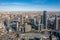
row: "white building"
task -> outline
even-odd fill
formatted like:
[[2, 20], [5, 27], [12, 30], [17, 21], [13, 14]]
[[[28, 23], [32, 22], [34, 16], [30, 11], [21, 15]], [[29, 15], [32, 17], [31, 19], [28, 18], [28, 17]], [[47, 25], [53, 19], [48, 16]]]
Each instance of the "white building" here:
[[32, 27], [31, 29], [31, 25], [28, 25], [26, 22], [25, 25], [25, 32], [27, 32], [31, 31]]

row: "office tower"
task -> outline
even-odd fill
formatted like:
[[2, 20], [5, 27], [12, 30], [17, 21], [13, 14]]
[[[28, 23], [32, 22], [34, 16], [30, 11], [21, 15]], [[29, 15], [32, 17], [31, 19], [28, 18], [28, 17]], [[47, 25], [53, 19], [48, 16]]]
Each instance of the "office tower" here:
[[56, 21], [56, 30], [58, 30], [58, 20], [59, 20], [57, 16]]
[[43, 17], [44, 16], [41, 16], [41, 22], [40, 22], [42, 25]]
[[48, 12], [44, 11], [43, 12], [43, 21], [44, 29], [46, 29], [46, 13]]
[[34, 19], [31, 19], [31, 24], [34, 24]]
[[38, 24], [38, 31], [42, 31], [44, 29], [43, 22], [42, 24], [43, 20], [42, 18], [44, 17], [42, 15], [40, 19], [39, 17]]
[[40, 24], [41, 20], [40, 18], [38, 21], [38, 31], [42, 30], [41, 29], [41, 25], [40, 27], [41, 22]]
[[54, 26], [54, 29], [56, 29], [56, 25], [57, 17], [55, 14]]
[[18, 30], [18, 21], [17, 23], [17, 32]]
[[21, 24], [24, 24], [24, 18], [22, 16], [21, 20]]
[[11, 24], [11, 26], [16, 32], [17, 26], [16, 22], [12, 21]]
[[23, 19], [22, 15], [17, 15], [17, 19], [19, 23], [20, 22], [22, 25], [22, 17]]
[[56, 23], [57, 21], [56, 25], [56, 29], [58, 30], [59, 33], [60, 31], [60, 17], [58, 17]]
[[56, 29], [56, 15], [52, 15], [49, 19], [48, 21], [48, 25], [49, 29]]
[[31, 25], [28, 25], [26, 22], [25, 25], [25, 32], [27, 32], [31, 31]]
[[36, 18], [34, 18], [34, 25], [36, 25]]
[[56, 30], [56, 22], [57, 18], [56, 20], [57, 16], [55, 14], [53, 18], [54, 18], [52, 21], [53, 24], [52, 25], [53, 29]]
[[17, 31], [19, 26], [20, 28], [20, 21], [21, 23], [20, 18], [18, 18], [17, 21]]
[[60, 18], [58, 21], [58, 30], [60, 33]]
[[38, 27], [38, 31], [42, 31], [43, 29], [43, 24], [39, 24]]
[[41, 31], [42, 27], [42, 21], [41, 17], [42, 19], [41, 15], [38, 19], [38, 31]]
[[4, 26], [8, 26], [8, 20], [5, 19], [4, 22]]

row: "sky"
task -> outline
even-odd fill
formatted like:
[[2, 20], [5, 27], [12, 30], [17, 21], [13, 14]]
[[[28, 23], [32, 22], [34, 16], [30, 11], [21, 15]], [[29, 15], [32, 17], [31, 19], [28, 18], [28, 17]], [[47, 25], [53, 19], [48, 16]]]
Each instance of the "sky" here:
[[50, 11], [60, 11], [60, 0], [0, 0], [0, 11], [45, 11], [43, 10]]

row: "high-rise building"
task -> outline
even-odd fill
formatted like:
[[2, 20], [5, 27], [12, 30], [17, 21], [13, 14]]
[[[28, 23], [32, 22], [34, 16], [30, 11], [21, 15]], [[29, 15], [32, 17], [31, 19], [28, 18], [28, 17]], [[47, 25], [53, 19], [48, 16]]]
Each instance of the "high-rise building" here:
[[44, 29], [46, 29], [46, 13], [48, 12], [44, 11], [43, 12], [43, 21]]
[[36, 26], [36, 18], [34, 18], [34, 23]]
[[49, 28], [54, 29], [56, 29], [56, 22], [57, 18], [56, 20], [56, 15], [52, 15], [49, 20], [48, 23]]
[[31, 25], [28, 25], [26, 22], [25, 25], [25, 32], [27, 32], [31, 31], [32, 27], [31, 29]]
[[58, 30], [59, 33], [60, 31], [60, 17], [58, 17], [56, 23], [57, 21], [56, 25], [56, 29]]

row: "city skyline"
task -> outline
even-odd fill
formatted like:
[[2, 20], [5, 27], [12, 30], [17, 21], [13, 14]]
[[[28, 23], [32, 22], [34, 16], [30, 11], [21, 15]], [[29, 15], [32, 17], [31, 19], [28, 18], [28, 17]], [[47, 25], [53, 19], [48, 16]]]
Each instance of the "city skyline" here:
[[0, 0], [0, 11], [45, 11], [43, 10], [52, 11], [60, 11], [60, 0]]

